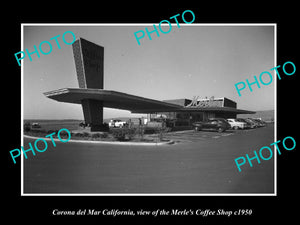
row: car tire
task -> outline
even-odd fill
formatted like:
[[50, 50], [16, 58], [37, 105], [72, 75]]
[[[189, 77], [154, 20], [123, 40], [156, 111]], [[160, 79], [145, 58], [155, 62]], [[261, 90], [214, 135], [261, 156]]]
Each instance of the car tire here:
[[220, 133], [225, 131], [223, 128], [219, 127], [219, 128], [216, 130]]
[[240, 128], [238, 126], [234, 126], [233, 128], [234, 130], [238, 130]]

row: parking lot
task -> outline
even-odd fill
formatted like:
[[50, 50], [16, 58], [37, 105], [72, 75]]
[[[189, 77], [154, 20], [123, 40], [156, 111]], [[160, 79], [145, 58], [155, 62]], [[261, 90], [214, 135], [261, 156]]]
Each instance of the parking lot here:
[[260, 128], [253, 129], [235, 130], [231, 129], [224, 132], [218, 132], [214, 130], [210, 130], [194, 131], [195, 130], [180, 131], [167, 133], [163, 136], [167, 139], [169, 139], [173, 140], [178, 143], [183, 143], [194, 142], [203, 141], [209, 139], [216, 139], [229, 136], [234, 135], [241, 133], [254, 132], [258, 129], [264, 129], [267, 127], [262, 127]]
[[[242, 173], [237, 170], [234, 160], [237, 157], [247, 154], [251, 155], [253, 151], [274, 142], [274, 124], [269, 124], [265, 127], [246, 130], [230, 130], [220, 133], [213, 131], [184, 131], [165, 134], [165, 138], [172, 139], [176, 142], [171, 145], [149, 146], [110, 145], [99, 143], [95, 144], [87, 143], [57, 143], [56, 148], [50, 148], [45, 152], [30, 157], [24, 163], [24, 193], [67, 193], [122, 194], [212, 194], [216, 193], [227, 194], [248, 194], [263, 193], [272, 194], [274, 190], [274, 160], [263, 161], [260, 165], [253, 161], [253, 167], [244, 164]], [[30, 139], [25, 138], [24, 146], [27, 146]]]
[[165, 134], [165, 138], [173, 140], [178, 143], [192, 142], [196, 142], [202, 140], [210, 139], [212, 138], [216, 139], [222, 137], [231, 136], [229, 135], [233, 135], [238, 131], [229, 130], [224, 132], [208, 131], [199, 131], [189, 130], [187, 131], [180, 131], [172, 133], [169, 133]]

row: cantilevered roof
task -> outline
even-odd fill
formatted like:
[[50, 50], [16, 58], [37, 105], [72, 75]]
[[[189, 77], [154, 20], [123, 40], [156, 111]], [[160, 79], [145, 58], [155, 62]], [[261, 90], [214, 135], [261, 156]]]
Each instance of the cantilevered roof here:
[[166, 111], [175, 111], [183, 107], [174, 104], [168, 103], [156, 100], [146, 98], [128, 94], [110, 90], [97, 89], [93, 89], [89, 88], [88, 89], [80, 88], [65, 88], [43, 93], [46, 97], [62, 102], [66, 102], [70, 103], [81, 104], [81, 100], [85, 99], [89, 99], [98, 100], [103, 102], [103, 107], [121, 109], [133, 111], [145, 111], [149, 112]]
[[64, 88], [44, 93], [45, 96], [51, 99], [61, 102], [66, 102], [70, 103], [81, 104], [82, 99], [91, 99], [101, 101], [103, 102], [103, 107], [121, 109], [130, 111], [134, 113], [143, 113], [166, 112], [191, 112], [195, 111], [200, 112], [208, 111], [213, 112], [227, 112], [239, 114], [252, 114], [256, 112], [227, 107], [185, 107], [181, 105], [156, 100], [137, 96], [115, 91], [109, 90], [85, 88]]
[[257, 112], [252, 111], [244, 110], [228, 107], [201, 107], [195, 108], [181, 107], [173, 110], [171, 110], [165, 111], [161, 109], [154, 111], [150, 111], [145, 109], [137, 110], [132, 111], [132, 113], [143, 113], [160, 112], [217, 112], [219, 113], [224, 112], [238, 114], [253, 114]]
[[188, 112], [197, 111], [201, 111], [206, 112], [204, 111], [215, 112], [227, 112], [239, 114], [254, 114], [255, 112], [253, 111], [238, 109], [230, 107], [199, 107], [191, 108], [185, 107], [183, 110], [183, 111]]

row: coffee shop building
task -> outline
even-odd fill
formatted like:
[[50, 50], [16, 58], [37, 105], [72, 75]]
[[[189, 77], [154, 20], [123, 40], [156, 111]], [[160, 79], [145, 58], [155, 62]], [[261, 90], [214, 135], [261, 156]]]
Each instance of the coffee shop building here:
[[165, 100], [162, 102], [178, 105], [178, 109], [173, 111], [165, 112], [154, 112], [148, 114], [148, 121], [163, 119], [168, 120], [172, 127], [183, 126], [190, 126], [194, 122], [202, 121], [206, 121], [211, 118], [237, 118], [237, 114], [252, 114], [256, 112], [245, 110], [237, 109], [237, 103], [225, 97], [221, 98], [209, 98], [199, 99], [197, 96], [192, 99], [181, 99]]
[[237, 109], [237, 103], [227, 98], [215, 98], [213, 97], [201, 99], [197, 96], [192, 99], [175, 99], [162, 101], [129, 94], [112, 90], [108, 90], [104, 89], [104, 48], [82, 38], [78, 38], [72, 45], [79, 88], [63, 88], [43, 93], [47, 98], [66, 103], [78, 104], [82, 106], [85, 124], [89, 126], [92, 131], [100, 131], [104, 130], [103, 117], [103, 108], [113, 108], [117, 109], [128, 110], [134, 113], [148, 114], [148, 121], [152, 121], [160, 119], [165, 119], [172, 127], [183, 126], [189, 126], [196, 121], [205, 121], [212, 117], [227, 118], [235, 118], [239, 114], [249, 114], [254, 112], [245, 110]]

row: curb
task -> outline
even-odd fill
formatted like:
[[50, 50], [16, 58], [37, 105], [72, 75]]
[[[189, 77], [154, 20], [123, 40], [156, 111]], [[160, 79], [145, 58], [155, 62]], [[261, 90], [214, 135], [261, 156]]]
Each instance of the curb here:
[[[108, 141], [100, 141], [82, 140], [70, 140], [67, 142], [80, 143], [84, 143], [101, 144], [119, 145], [123, 145], [140, 146], [153, 146], [164, 145], [173, 144], [176, 143], [172, 140], [171, 140], [167, 142], [154, 143], [142, 142], [126, 142]], [[36, 137], [27, 135], [23, 135], [23, 138], [34, 139], [39, 139], [41, 138], [45, 140], [51, 141], [51, 138], [41, 137]], [[53, 138], [53, 140], [57, 141], [61, 141], [59, 139], [55, 138]]]

